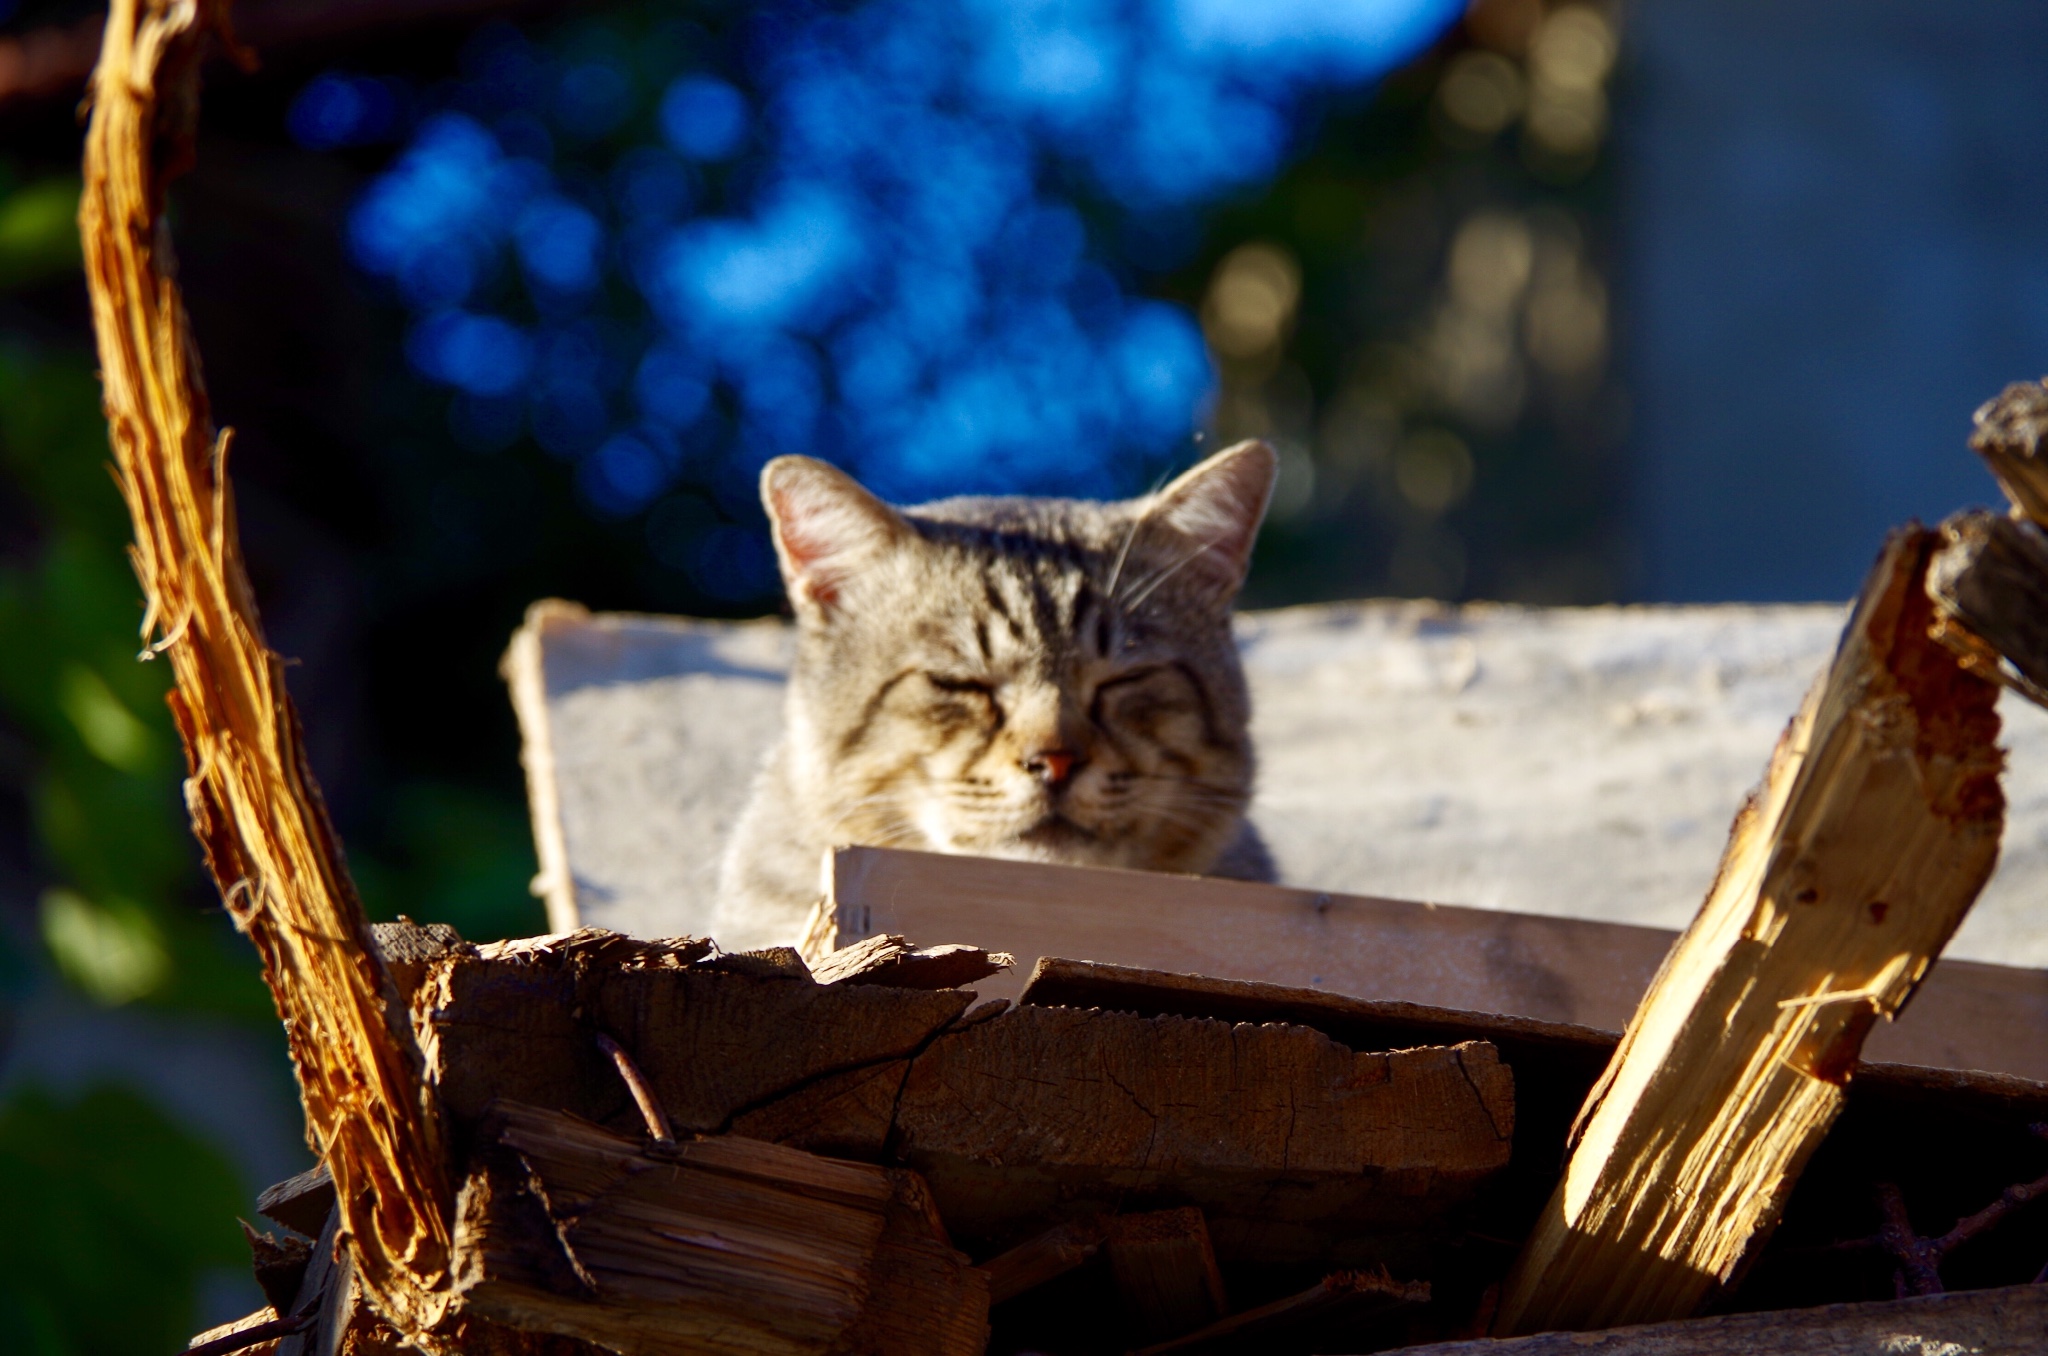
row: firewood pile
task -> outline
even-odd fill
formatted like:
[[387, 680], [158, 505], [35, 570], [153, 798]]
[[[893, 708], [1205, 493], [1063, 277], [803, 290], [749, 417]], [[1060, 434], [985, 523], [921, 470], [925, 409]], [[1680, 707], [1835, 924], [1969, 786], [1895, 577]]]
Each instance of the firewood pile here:
[[258, 950], [287, 1032], [320, 1168], [266, 1191], [260, 1207], [285, 1232], [250, 1235], [267, 1309], [195, 1339], [191, 1351], [744, 1354], [1448, 1351], [1672, 1353], [2039, 1349], [2048, 1336], [2048, 1212], [2027, 1209], [2048, 1187], [2048, 1085], [2000, 1074], [1860, 1063], [1865, 1036], [1906, 1004], [1992, 870], [2003, 822], [1996, 693], [2048, 691], [2042, 636], [2048, 387], [2017, 387], [1980, 415], [1979, 443], [2018, 508], [1889, 539], [1823, 672], [1740, 817], [1700, 915], [1671, 950], [1625, 1032], [1054, 957], [1037, 957], [1016, 1000], [979, 1001], [974, 987], [1016, 964], [963, 938], [872, 937], [836, 951], [725, 953], [708, 939], [635, 940], [597, 929], [479, 947], [438, 926], [366, 922], [308, 769], [278, 660], [262, 640], [236, 538], [223, 435], [211, 423], [160, 220], [168, 178], [188, 160], [199, 56], [228, 33], [221, 0], [116, 0], [94, 84], [81, 219], [119, 480], [136, 523], [148, 652], [173, 664], [195, 826], [227, 908]]

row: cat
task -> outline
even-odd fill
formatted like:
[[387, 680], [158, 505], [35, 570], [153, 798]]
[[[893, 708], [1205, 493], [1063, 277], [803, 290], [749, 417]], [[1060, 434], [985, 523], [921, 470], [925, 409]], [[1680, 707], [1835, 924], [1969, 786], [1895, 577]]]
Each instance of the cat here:
[[729, 949], [793, 943], [821, 895], [820, 858], [830, 846], [861, 844], [1038, 861], [1270, 879], [1270, 859], [1244, 815], [1254, 778], [1249, 699], [1229, 620], [1274, 483], [1276, 455], [1252, 440], [1217, 453], [1152, 495], [1117, 503], [1018, 497], [956, 498], [903, 509], [888, 506], [843, 472], [812, 458], [781, 456], [763, 467], [761, 491], [798, 635], [781, 740], [766, 759], [722, 860], [714, 936]]

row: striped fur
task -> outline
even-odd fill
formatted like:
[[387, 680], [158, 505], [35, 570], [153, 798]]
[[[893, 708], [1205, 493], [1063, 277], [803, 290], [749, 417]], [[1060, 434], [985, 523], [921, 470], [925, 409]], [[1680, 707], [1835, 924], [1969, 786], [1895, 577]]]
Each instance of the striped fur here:
[[1246, 689], [1228, 617], [1270, 491], [1275, 458], [1263, 444], [1246, 443], [1214, 456], [1155, 495], [1114, 503], [1012, 498], [955, 499], [897, 511], [839, 472], [807, 458], [779, 458], [763, 471], [763, 490], [799, 632], [782, 740], [763, 767], [722, 863], [717, 938], [730, 948], [790, 942], [818, 895], [821, 854], [832, 845], [854, 844], [1168, 871], [1265, 875], [1264, 854], [1243, 818], [1254, 776]]

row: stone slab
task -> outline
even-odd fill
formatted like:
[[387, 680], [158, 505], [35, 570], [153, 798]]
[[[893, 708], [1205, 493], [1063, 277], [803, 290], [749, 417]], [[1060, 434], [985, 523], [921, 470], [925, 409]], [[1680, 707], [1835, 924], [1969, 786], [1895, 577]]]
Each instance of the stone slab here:
[[[1332, 891], [1678, 928], [1689, 921], [1710, 882], [1731, 820], [1810, 681], [1831, 654], [1843, 613], [1837, 605], [1701, 606], [1561, 609], [1365, 601], [1246, 614], [1237, 622], [1253, 698], [1260, 773], [1253, 813], [1288, 884]], [[711, 916], [718, 854], [760, 758], [776, 735], [791, 640], [783, 624], [588, 614], [559, 604], [536, 610], [508, 667], [516, 682], [535, 798], [544, 877], [555, 927], [591, 923], [646, 937], [705, 932]], [[2008, 694], [2000, 702], [2012, 761], [2005, 786], [2011, 807], [2001, 866], [1948, 954], [2010, 965], [2048, 966], [2048, 713]]]

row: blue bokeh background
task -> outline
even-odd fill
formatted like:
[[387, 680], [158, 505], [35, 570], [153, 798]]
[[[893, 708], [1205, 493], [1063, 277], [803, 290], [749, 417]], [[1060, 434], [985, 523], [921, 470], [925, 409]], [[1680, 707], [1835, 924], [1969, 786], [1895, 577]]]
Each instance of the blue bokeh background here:
[[465, 48], [460, 79], [427, 91], [337, 70], [310, 83], [291, 107], [289, 129], [315, 150], [401, 139], [404, 149], [356, 201], [346, 228], [352, 258], [413, 313], [405, 353], [416, 370], [448, 388], [456, 437], [489, 449], [526, 435], [576, 468], [576, 487], [591, 512], [620, 519], [646, 510], [678, 483], [706, 489], [723, 520], [653, 536], [710, 596], [741, 600], [773, 589], [772, 562], [752, 504], [759, 466], [782, 452], [808, 453], [848, 466], [888, 498], [912, 501], [961, 492], [1131, 493], [1186, 456], [1216, 382], [1200, 329], [1188, 309], [1145, 296], [1146, 279], [1185, 264], [1199, 242], [1199, 208], [1260, 187], [1309, 142], [1324, 94], [1356, 88], [1419, 52], [1459, 14], [1451, 0], [1239, 3], [1235, 0], [877, 0], [849, 9], [770, 4], [717, 35], [678, 19], [643, 19], [545, 46], [505, 24], [483, 28]]

